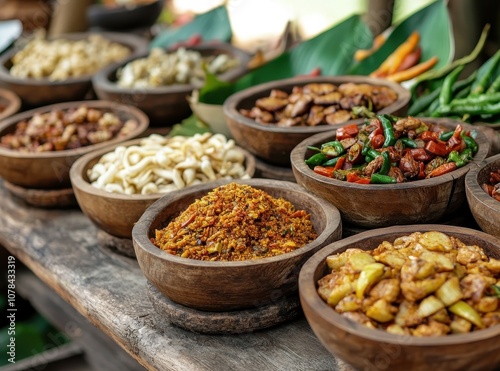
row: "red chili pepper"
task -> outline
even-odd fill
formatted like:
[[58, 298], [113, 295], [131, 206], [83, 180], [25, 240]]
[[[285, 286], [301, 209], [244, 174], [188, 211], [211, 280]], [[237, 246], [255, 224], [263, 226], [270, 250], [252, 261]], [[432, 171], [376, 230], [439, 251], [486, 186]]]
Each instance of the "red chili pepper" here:
[[372, 148], [377, 149], [382, 148], [383, 145], [385, 141], [385, 139], [384, 135], [380, 134], [377, 134], [371, 138], [371, 144]]
[[342, 169], [346, 158], [347, 157], [344, 156], [340, 157], [334, 167], [334, 170], [337, 170]]
[[439, 141], [428, 141], [425, 146], [425, 150], [435, 155], [444, 157], [448, 155], [449, 151], [447, 147], [445, 142]]
[[460, 140], [462, 141], [452, 148], [450, 148], [448, 153], [453, 152], [451, 151], [456, 151], [460, 153], [465, 149], [466, 149], [467, 146], [464, 140]]
[[463, 127], [459, 124], [458, 124], [455, 129], [453, 134], [452, 137], [460, 138], [461, 133], [463, 129]]
[[357, 136], [359, 132], [358, 126], [355, 124], [350, 124], [352, 125], [347, 125], [340, 128], [336, 130], [336, 139], [340, 141], [340, 140], [348, 138], [353, 138]]
[[[447, 148], [449, 148], [450, 149], [455, 147], [463, 142], [460, 136], [457, 137], [453, 135], [446, 143]], [[460, 150], [459, 152], [461, 152]]]
[[424, 179], [426, 175], [425, 174], [425, 164], [423, 162], [419, 162], [419, 172], [417, 176], [418, 179]]
[[415, 149], [409, 149], [410, 152], [413, 158], [418, 161], [425, 161], [423, 162], [429, 161], [434, 157], [428, 153], [424, 148], [417, 148]]
[[494, 188], [494, 186], [488, 184], [484, 184], [483, 183], [482, 188], [489, 196], [492, 196]]
[[424, 141], [439, 140], [439, 134], [438, 132], [424, 131], [421, 134], [420, 132], [419, 138], [423, 140]]
[[[314, 167], [313, 171], [318, 174], [324, 176], [329, 177], [333, 177], [333, 172], [335, 171], [335, 167], [327, 167], [319, 166], [319, 165]], [[339, 160], [340, 162], [340, 159]]]
[[360, 179], [359, 175], [355, 172], [348, 172], [346, 175], [346, 181], [349, 182], [355, 182]]
[[444, 174], [448, 173], [458, 168], [454, 162], [449, 162], [439, 166], [428, 174], [426, 178], [430, 178], [440, 176]]

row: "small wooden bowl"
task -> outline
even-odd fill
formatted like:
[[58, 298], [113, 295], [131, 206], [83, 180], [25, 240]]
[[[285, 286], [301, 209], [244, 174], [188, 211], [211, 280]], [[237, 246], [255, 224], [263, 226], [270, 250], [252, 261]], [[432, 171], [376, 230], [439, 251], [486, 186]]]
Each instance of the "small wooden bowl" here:
[[[107, 192], [91, 185], [87, 174], [88, 170], [94, 166], [104, 154], [111, 152], [115, 149], [117, 145], [113, 145], [91, 152], [77, 160], [71, 168], [70, 173], [70, 177], [73, 189], [78, 203], [81, 209], [92, 222], [100, 229], [116, 237], [132, 239], [132, 229], [134, 225], [148, 207], [160, 198], [169, 194], [130, 195]], [[249, 152], [241, 148], [236, 148], [245, 155], [245, 174], [251, 177], [255, 174], [255, 159]], [[139, 144], [142, 139], [135, 139], [122, 143], [117, 144], [126, 147]]]
[[[31, 107], [37, 107], [45, 105], [63, 102], [81, 100], [88, 94], [92, 87], [91, 76], [89, 75], [71, 78], [60, 81], [52, 81], [46, 78], [42, 79], [27, 78], [27, 79], [18, 78], [11, 75], [9, 71], [12, 66], [11, 58], [20, 50], [14, 48], [0, 56], [0, 84], [17, 94], [25, 105]], [[148, 43], [145, 39], [135, 35], [109, 32], [100, 32], [98, 34], [109, 40], [119, 43], [127, 47], [131, 50], [131, 55], [135, 55], [147, 51]], [[82, 33], [77, 33], [63, 34], [56, 39], [81, 40], [88, 38], [92, 34], [96, 34], [91, 32], [86, 32]]]
[[468, 245], [477, 245], [485, 250], [490, 257], [500, 258], [500, 240], [480, 231], [459, 227], [429, 224], [431, 225], [418, 225], [396, 226], [364, 232], [333, 243], [323, 248], [304, 264], [299, 274], [299, 289], [301, 304], [306, 318], [314, 332], [326, 349], [336, 356], [360, 370], [393, 370], [424, 371], [430, 368], [438, 370], [491, 370], [500, 364], [500, 325], [466, 334], [457, 334], [435, 337], [398, 336], [381, 330], [375, 330], [349, 320], [339, 314], [322, 300], [317, 291], [317, 281], [329, 272], [325, 257], [344, 251], [348, 248], [359, 248], [365, 250], [372, 250], [385, 240], [392, 241], [397, 237], [410, 234], [414, 232], [436, 230], [458, 238]]
[[251, 179], [236, 182], [249, 185], [262, 190], [277, 198], [282, 197], [290, 202], [298, 209], [304, 209], [310, 213], [313, 225], [319, 237], [311, 243], [292, 252], [274, 257], [242, 261], [202, 261], [185, 258], [170, 254], [156, 247], [149, 239], [155, 235], [155, 230], [163, 227], [198, 198], [202, 197], [215, 188], [227, 182], [198, 186], [163, 197], [150, 207], [146, 211], [133, 228], [132, 234], [134, 246], [138, 262], [147, 279], [164, 295], [179, 304], [204, 311], [227, 311], [261, 307], [297, 294], [297, 279], [300, 267], [312, 254], [331, 242], [339, 239], [341, 235], [341, 220], [337, 209], [323, 200], [309, 193], [294, 183], [263, 179]]
[[18, 112], [21, 107], [21, 100], [16, 94], [9, 90], [0, 88], [0, 106], [5, 108], [0, 109], [0, 120], [7, 118]]
[[[343, 220], [351, 224], [368, 228], [387, 227], [392, 225], [422, 223], [434, 223], [458, 210], [466, 202], [465, 189], [465, 176], [468, 171], [485, 159], [491, 144], [481, 131], [477, 131], [476, 141], [480, 147], [473, 160], [465, 166], [449, 173], [433, 178], [397, 184], [358, 184], [334, 179], [317, 174], [305, 164], [305, 160], [314, 153], [307, 146], [319, 146], [324, 143], [335, 139], [335, 132], [318, 134], [303, 141], [295, 147], [291, 154], [292, 168], [297, 183], [312, 192], [326, 199], [340, 210]], [[435, 123], [453, 130], [459, 123], [467, 130], [474, 130], [473, 126], [449, 119], [427, 118], [420, 118], [425, 122]]]
[[80, 157], [92, 151], [111, 145], [116, 144], [135, 138], [144, 132], [148, 127], [149, 121], [146, 115], [137, 108], [111, 102], [101, 101], [76, 101], [50, 105], [19, 113], [4, 120], [0, 124], [0, 137], [14, 132], [18, 122], [29, 119], [36, 113], [49, 112], [53, 110], [65, 110], [85, 105], [90, 108], [111, 111], [123, 120], [136, 119], [138, 126], [126, 136], [100, 143], [75, 149], [58, 151], [42, 152], [22, 152], [0, 147], [0, 177], [13, 184], [24, 188], [43, 189], [59, 189], [71, 186], [69, 172], [72, 164]]
[[488, 182], [490, 172], [500, 170], [500, 153], [488, 158], [483, 162], [478, 164], [470, 169], [465, 178], [465, 186], [467, 201], [472, 214], [477, 223], [483, 231], [496, 237], [500, 238], [500, 202], [494, 199], [485, 192], [481, 186]]
[[290, 154], [294, 147], [303, 140], [313, 135], [333, 130], [349, 123], [364, 123], [364, 118], [353, 120], [335, 125], [302, 126], [292, 127], [280, 127], [274, 124], [262, 124], [240, 114], [239, 109], [249, 109], [254, 106], [257, 99], [269, 96], [272, 89], [279, 89], [291, 93], [293, 86], [301, 86], [311, 83], [326, 83], [339, 84], [352, 82], [358, 84], [364, 83], [389, 87], [397, 93], [398, 99], [392, 104], [377, 112], [398, 115], [406, 114], [411, 94], [399, 84], [380, 79], [375, 79], [362, 76], [340, 76], [324, 77], [298, 78], [293, 78], [275, 81], [258, 85], [241, 91], [232, 95], [224, 102], [223, 109], [228, 127], [237, 143], [258, 157], [271, 164], [290, 167]]
[[[125, 88], [117, 85], [117, 71], [133, 60], [145, 57], [150, 53], [146, 52], [129, 58], [118, 65], [109, 66], [98, 73], [93, 77], [92, 82], [95, 92], [99, 98], [134, 105], [144, 111], [150, 117], [151, 125], [156, 126], [172, 126], [191, 114], [188, 98], [194, 89], [202, 87], [189, 84], [178, 84], [153, 88]], [[240, 60], [240, 65], [227, 71], [219, 76], [220, 80], [231, 81], [241, 76], [247, 71], [247, 67], [250, 57], [247, 53], [227, 43], [217, 42], [188, 47], [187, 49], [200, 52], [203, 56], [227, 54]]]

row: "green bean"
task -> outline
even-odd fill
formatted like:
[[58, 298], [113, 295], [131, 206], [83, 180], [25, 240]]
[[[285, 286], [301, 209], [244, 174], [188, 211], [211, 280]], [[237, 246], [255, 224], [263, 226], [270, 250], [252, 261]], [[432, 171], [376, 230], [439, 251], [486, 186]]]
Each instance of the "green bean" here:
[[453, 86], [459, 76], [465, 67], [465, 65], [461, 65], [457, 67], [445, 77], [439, 97], [439, 101], [440, 105], [446, 105], [451, 101], [452, 97], [453, 90]]
[[500, 89], [500, 74], [499, 74], [489, 87], [487, 91], [486, 90], [486, 94], [492, 94], [498, 92]]
[[442, 87], [441, 86], [429, 93], [421, 96], [422, 97], [417, 98], [408, 110], [408, 115], [411, 116], [415, 116], [419, 115], [424, 112], [439, 95], [441, 91]]
[[478, 73], [478, 77], [474, 82], [472, 86], [470, 96], [477, 96], [485, 92], [492, 77], [495, 71], [500, 60], [500, 48], [488, 61], [483, 64]]

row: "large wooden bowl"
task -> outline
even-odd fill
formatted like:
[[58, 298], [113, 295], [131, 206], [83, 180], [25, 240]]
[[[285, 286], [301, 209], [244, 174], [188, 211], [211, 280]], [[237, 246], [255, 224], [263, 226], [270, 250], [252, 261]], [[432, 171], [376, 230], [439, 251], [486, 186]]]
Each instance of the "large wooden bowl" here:
[[[172, 126], [191, 114], [188, 98], [193, 90], [202, 86], [187, 84], [178, 84], [153, 88], [125, 88], [117, 85], [117, 71], [131, 61], [148, 56], [148, 52], [130, 58], [117, 65], [108, 66], [93, 77], [92, 82], [95, 92], [99, 98], [133, 105], [141, 109], [150, 117], [151, 125], [158, 126]], [[241, 76], [247, 71], [247, 67], [250, 57], [247, 53], [227, 43], [219, 42], [189, 47], [186, 49], [198, 51], [204, 56], [226, 54], [239, 60], [240, 64], [219, 76], [220, 80], [231, 81]]]
[[488, 182], [490, 172], [500, 170], [500, 153], [488, 158], [485, 161], [470, 169], [465, 178], [465, 186], [467, 201], [472, 214], [477, 223], [483, 231], [496, 237], [500, 238], [500, 202], [494, 199], [485, 192], [481, 186]]
[[344, 251], [348, 248], [357, 248], [365, 250], [373, 249], [384, 240], [392, 241], [397, 237], [420, 231], [437, 230], [449, 235], [457, 237], [468, 245], [477, 245], [485, 250], [490, 257], [500, 258], [500, 240], [480, 231], [459, 227], [429, 224], [431, 225], [419, 225], [397, 226], [364, 232], [333, 243], [323, 248], [304, 264], [299, 275], [299, 288], [301, 303], [306, 318], [314, 332], [325, 348], [333, 354], [360, 370], [388, 370], [425, 371], [430, 369], [437, 370], [495, 370], [500, 364], [500, 325], [466, 334], [457, 334], [435, 337], [398, 336], [381, 330], [375, 330], [349, 320], [339, 314], [322, 300], [317, 292], [317, 280], [327, 274], [326, 257]]
[[[249, 109], [254, 107], [257, 99], [269, 96], [272, 89], [280, 89], [290, 94], [294, 86], [301, 86], [311, 83], [326, 83], [339, 84], [352, 82], [359, 84], [364, 83], [374, 85], [386, 86], [394, 90], [398, 96], [397, 101], [378, 112], [399, 115], [406, 114], [411, 94], [399, 84], [380, 79], [375, 79], [362, 76], [325, 76], [323, 77], [307, 77], [284, 79], [262, 84], [243, 90], [228, 97], [224, 103], [223, 109], [228, 127], [233, 137], [239, 145], [247, 149], [252, 153], [266, 162], [274, 165], [290, 167], [290, 154], [294, 147], [303, 140], [313, 135], [333, 130], [348, 123], [333, 125], [303, 126], [289, 127], [280, 127], [274, 124], [263, 124], [242, 115], [238, 110], [242, 109]], [[357, 123], [362, 123], [365, 119], [356, 119], [348, 122]]]
[[[147, 208], [166, 194], [155, 194], [145, 195], [137, 194], [131, 195], [112, 193], [99, 189], [91, 185], [87, 173], [99, 160], [103, 155], [114, 150], [117, 145], [112, 145], [92, 152], [78, 159], [71, 168], [70, 173], [70, 179], [78, 203], [81, 209], [92, 222], [100, 229], [116, 237], [132, 239], [132, 228]], [[255, 159], [250, 153], [241, 148], [236, 148], [245, 155], [245, 174], [252, 178], [255, 171]], [[142, 139], [136, 139], [118, 144], [126, 147], [139, 144]]]
[[13, 184], [24, 188], [43, 189], [60, 189], [70, 186], [69, 172], [72, 165], [78, 158], [92, 151], [111, 145], [123, 142], [134, 138], [142, 134], [148, 127], [149, 121], [146, 115], [135, 107], [104, 101], [76, 101], [50, 105], [19, 113], [0, 122], [0, 137], [14, 132], [18, 122], [29, 119], [36, 113], [42, 113], [54, 110], [65, 110], [83, 105], [89, 107], [112, 112], [123, 120], [134, 119], [138, 124], [136, 128], [125, 136], [104, 142], [75, 149], [46, 152], [22, 152], [0, 147], [0, 177]]
[[[71, 78], [60, 81], [52, 81], [46, 78], [42, 79], [27, 78], [27, 79], [18, 78], [10, 74], [9, 71], [12, 66], [11, 60], [15, 53], [20, 50], [14, 48], [0, 56], [0, 85], [16, 93], [21, 99], [24, 104], [29, 107], [37, 107], [50, 104], [71, 101], [82, 100], [91, 91], [92, 85], [90, 75]], [[100, 32], [98, 34], [109, 40], [119, 43], [129, 48], [133, 55], [145, 52], [148, 47], [148, 43], [145, 39], [135, 35], [109, 32]], [[86, 32], [82, 33], [77, 33], [63, 34], [56, 39], [79, 40], [85, 39], [96, 32]]]
[[16, 94], [9, 90], [0, 88], [0, 107], [3, 107], [3, 109], [0, 108], [0, 121], [18, 112], [21, 107], [21, 100]]
[[[324, 143], [335, 139], [335, 132], [318, 134], [303, 141], [292, 150], [291, 157], [293, 173], [298, 184], [329, 201], [340, 210], [343, 220], [351, 224], [367, 228], [386, 227], [393, 225], [421, 223], [434, 223], [455, 212], [466, 202], [465, 187], [465, 175], [472, 168], [485, 159], [490, 147], [490, 143], [482, 131], [477, 131], [476, 141], [480, 148], [470, 163], [447, 174], [432, 178], [397, 184], [359, 184], [342, 181], [316, 174], [305, 163], [305, 159], [309, 158], [314, 152], [308, 149], [308, 146], [319, 146]], [[421, 118], [424, 122], [437, 123], [452, 130], [460, 123], [467, 130], [475, 130], [472, 126], [454, 120], [431, 118]]]
[[200, 310], [215, 311], [227, 311], [248, 308], [255, 308], [298, 295], [297, 286], [297, 278], [301, 266], [312, 254], [327, 244], [341, 238], [341, 220], [337, 209], [320, 198], [309, 193], [294, 183], [262, 179], [251, 179], [237, 182], [251, 185], [268, 193], [274, 197], [282, 197], [290, 202], [298, 209], [304, 209], [310, 213], [312, 222], [318, 236], [313, 242], [292, 252], [278, 256], [253, 260], [224, 262], [220, 261], [201, 261], [172, 255], [156, 247], [149, 239], [154, 236], [155, 230], [163, 227], [198, 198], [202, 197], [214, 188], [226, 182], [193, 187], [162, 198], [149, 207], [133, 228], [132, 234], [134, 247], [139, 264], [147, 279], [163, 294], [177, 303]]

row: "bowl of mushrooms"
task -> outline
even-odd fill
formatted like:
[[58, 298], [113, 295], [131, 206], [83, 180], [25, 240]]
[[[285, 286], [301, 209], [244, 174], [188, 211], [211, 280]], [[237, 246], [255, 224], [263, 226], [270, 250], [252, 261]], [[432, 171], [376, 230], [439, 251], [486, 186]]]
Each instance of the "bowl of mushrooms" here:
[[324, 76], [292, 78], [266, 83], [249, 88], [236, 93], [227, 98], [223, 106], [224, 115], [229, 129], [238, 144], [269, 164], [290, 167], [290, 154], [293, 148], [303, 140], [315, 134], [330, 131], [347, 123], [362, 123], [367, 114], [374, 113], [405, 114], [410, 98], [410, 93], [398, 84], [385, 80], [359, 76]]
[[170, 195], [190, 187], [219, 180], [248, 179], [254, 175], [255, 167], [254, 157], [245, 150], [236, 146], [233, 140], [229, 140], [221, 134], [203, 133], [190, 137], [180, 136], [166, 137], [156, 134], [122, 143], [116, 146], [109, 146], [88, 154], [75, 162], [70, 171], [70, 178], [77, 201], [81, 209], [98, 228], [113, 236], [130, 239], [133, 226], [148, 207], [162, 196]]
[[148, 127], [148, 118], [143, 112], [134, 107], [103, 101], [77, 101], [50, 105], [19, 113], [0, 122], [0, 177], [11, 184], [28, 189], [53, 190], [70, 187], [69, 170], [74, 161], [85, 154], [95, 150], [132, 139], [142, 134]]
[[299, 293], [305, 316], [315, 334], [326, 349], [358, 370], [424, 370], [430, 368], [449, 370], [494, 370], [500, 365], [500, 308], [499, 304], [500, 240], [483, 232], [467, 228], [434, 224], [398, 226], [370, 230], [327, 245], [304, 264], [299, 275]]
[[170, 126], [189, 116], [191, 112], [188, 101], [188, 97], [194, 89], [199, 88], [204, 85], [205, 73], [203, 68], [216, 75], [223, 81], [233, 81], [245, 73], [250, 56], [245, 52], [227, 43], [218, 42], [201, 44], [188, 47], [180, 47], [174, 50], [166, 50], [159, 48], [154, 48], [147, 53], [129, 58], [122, 63], [104, 69], [93, 77], [92, 81], [94, 89], [99, 98], [135, 105], [148, 114], [153, 126]]
[[136, 35], [107, 32], [101, 33], [66, 33], [55, 38], [34, 37], [27, 44], [12, 48], [0, 57], [0, 83], [17, 94], [26, 106], [34, 107], [61, 102], [83, 100], [91, 91], [91, 77], [102, 68], [110, 64], [119, 62], [130, 56], [147, 51], [147, 41]]

